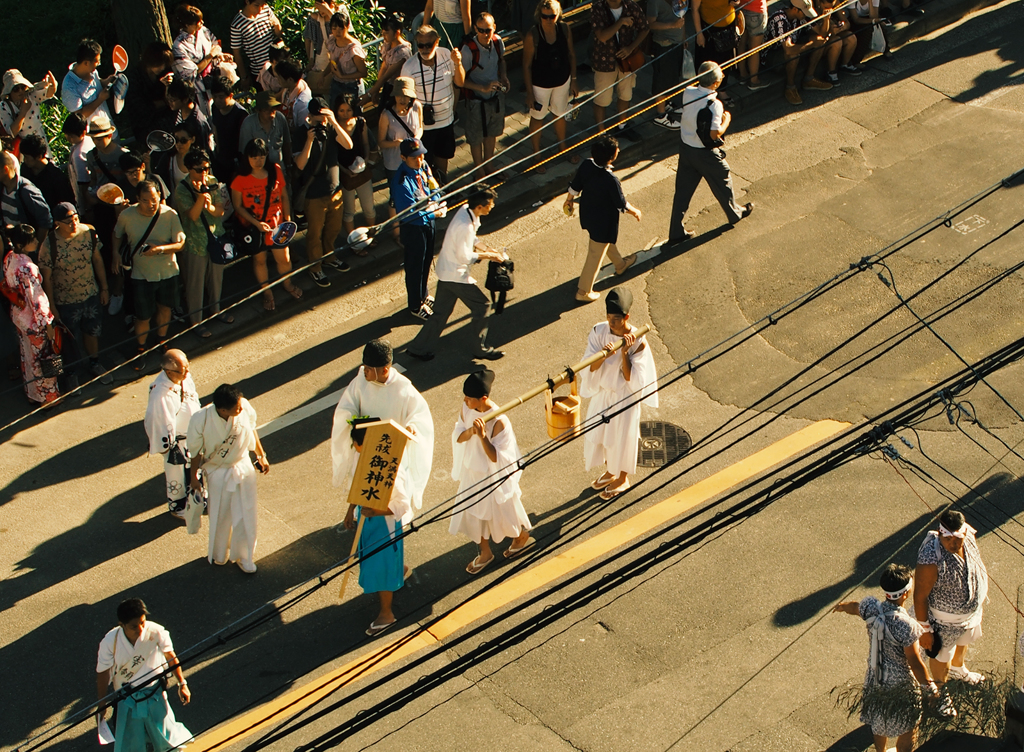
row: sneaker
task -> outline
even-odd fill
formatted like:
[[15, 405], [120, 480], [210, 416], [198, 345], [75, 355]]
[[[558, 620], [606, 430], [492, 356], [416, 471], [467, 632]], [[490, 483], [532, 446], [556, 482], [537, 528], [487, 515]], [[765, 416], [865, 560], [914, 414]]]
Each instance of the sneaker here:
[[90, 362], [89, 373], [95, 377], [99, 377], [99, 382], [104, 385], [108, 385], [113, 383], [113, 379], [112, 377], [98, 360]]
[[827, 75], [828, 82], [833, 86], [839, 86], [840, 84], [838, 73], [834, 72], [828, 72]]
[[832, 84], [814, 78], [803, 80], [802, 87], [806, 90], [829, 90], [832, 88]]
[[432, 312], [425, 304], [421, 304], [420, 308], [414, 310], [410, 309], [412, 315], [425, 321], [429, 319], [432, 314]]
[[861, 68], [856, 65], [845, 64], [839, 66], [839, 70], [850, 75], [857, 76], [862, 74]]
[[433, 313], [433, 308], [435, 300], [434, 296], [428, 296], [424, 300], [422, 304], [424, 306], [429, 310], [432, 315]]
[[110, 297], [108, 308], [108, 313], [113, 316], [120, 312], [123, 304], [123, 295], [116, 295]]
[[140, 346], [137, 351], [137, 355], [136, 359], [132, 361], [131, 366], [134, 371], [141, 372], [145, 371], [147, 366], [147, 357], [144, 353], [146, 352], [146, 348]]
[[787, 87], [785, 90], [785, 98], [791, 105], [800, 105], [803, 101], [798, 90], [794, 87]]
[[667, 113], [657, 117], [653, 121], [654, 124], [667, 129], [675, 129], [679, 127], [679, 123], [671, 120]]
[[771, 85], [767, 82], [763, 80], [756, 83], [751, 81], [747, 83], [747, 88], [751, 91], [756, 91], [764, 89], [769, 87]]
[[349, 265], [335, 255], [323, 259], [321, 263], [324, 266], [344, 272], [350, 271]]
[[322, 288], [326, 288], [330, 287], [330, 282], [323, 271], [314, 271], [310, 270], [309, 275], [316, 285]]
[[986, 677], [981, 673], [968, 670], [965, 666], [951, 666], [948, 672], [950, 678], [959, 680], [971, 685], [977, 685], [985, 681]]

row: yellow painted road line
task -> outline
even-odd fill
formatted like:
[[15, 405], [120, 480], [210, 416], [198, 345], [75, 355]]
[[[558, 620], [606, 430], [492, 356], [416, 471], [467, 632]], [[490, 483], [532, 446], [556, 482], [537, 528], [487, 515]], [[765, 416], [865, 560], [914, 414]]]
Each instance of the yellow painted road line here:
[[636, 515], [467, 601], [423, 632], [411, 637], [400, 638], [238, 717], [198, 738], [189, 748], [189, 752], [213, 752], [255, 733], [265, 730], [310, 707], [336, 690], [360, 680], [401, 659], [432, 646], [466, 626], [497, 611], [516, 600], [623, 546], [737, 485], [750, 479], [847, 428], [851, 424], [826, 420], [814, 423], [652, 506]]

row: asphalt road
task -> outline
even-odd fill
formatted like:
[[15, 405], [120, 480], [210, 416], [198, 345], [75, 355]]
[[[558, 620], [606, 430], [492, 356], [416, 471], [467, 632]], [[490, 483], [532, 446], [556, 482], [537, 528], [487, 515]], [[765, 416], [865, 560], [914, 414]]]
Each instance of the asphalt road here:
[[[912, 44], [798, 113], [786, 105], [740, 117], [727, 147], [737, 184], [758, 209], [733, 231], [702, 188], [693, 244], [665, 249], [675, 159], [619, 166], [628, 197], [645, 212], [641, 224], [624, 217], [620, 250], [651, 249], [623, 281], [635, 294], [634, 322], [654, 324], [651, 345], [661, 374], [692, 361], [699, 367], [662, 390], [660, 408], [647, 417], [680, 425], [697, 441], [717, 432], [690, 456], [658, 473], [641, 472], [637, 489], [607, 504], [589, 490], [579, 443], [567, 445], [527, 468], [522, 487], [540, 545], [533, 557], [467, 577], [473, 546], [448, 534], [446, 521], [425, 526], [406, 540], [406, 559], [417, 571], [394, 601], [402, 626], [371, 645], [362, 634], [375, 612], [373, 595], [338, 601], [336, 583], [316, 590], [261, 625], [203, 653], [187, 670], [194, 701], [180, 716], [196, 734], [388, 643], [486, 590], [521, 576], [530, 593], [485, 612], [468, 627], [345, 688], [266, 739], [266, 748], [468, 750], [488, 746], [545, 750], [841, 750], [867, 747], [862, 728], [834, 706], [830, 690], [861, 677], [867, 644], [858, 621], [827, 612], [836, 600], [870, 593], [879, 567], [891, 559], [910, 562], [945, 488], [977, 528], [989, 571], [1016, 604], [1023, 544], [1022, 459], [975, 425], [956, 430], [941, 413], [890, 440], [901, 456], [930, 473], [941, 489], [877, 452], [855, 459], [749, 515], [718, 519], [713, 533], [694, 539], [686, 531], [715, 518], [714, 494], [673, 521], [629, 537], [618, 526], [700, 482], [742, 473], [746, 458], [822, 420], [858, 425], [947, 378], [971, 362], [1020, 337], [1021, 275], [1012, 273], [973, 298], [970, 292], [1020, 262], [1021, 187], [998, 187], [952, 217], [948, 227], [932, 222], [1024, 167], [1021, 6], [1007, 3]], [[331, 398], [351, 380], [364, 341], [386, 335], [399, 349], [415, 335], [400, 274], [390, 274], [341, 298], [315, 305], [192, 362], [202, 395], [226, 380], [240, 385], [265, 423], [272, 473], [261, 481], [256, 577], [205, 563], [206, 534], [190, 536], [163, 511], [161, 463], [144, 455], [145, 382], [130, 384], [19, 432], [0, 446], [0, 564], [1, 708], [0, 747], [8, 749], [92, 700], [95, 648], [122, 597], [143, 596], [182, 654], [271, 601], [281, 604], [306, 589], [295, 586], [346, 557], [352, 538], [338, 527], [345, 510], [330, 483]], [[484, 220], [493, 244], [508, 246], [517, 263], [517, 290], [491, 336], [509, 355], [495, 365], [497, 401], [513, 397], [581, 356], [587, 331], [604, 310], [571, 301], [587, 241], [555, 201], [525, 216]], [[432, 407], [438, 438], [426, 504], [439, 504], [453, 493], [448, 435], [459, 407], [462, 377], [474, 368], [461, 318], [445, 337], [441, 356], [427, 365], [397, 356]], [[966, 395], [984, 426], [1019, 453], [1024, 402], [1020, 366], [1011, 364]], [[1013, 674], [1018, 626], [1010, 603], [994, 589], [972, 667]], [[855, 274], [723, 355], [718, 344], [855, 263], [886, 248], [886, 264]], [[605, 533], [622, 538], [607, 554], [550, 579], [539, 573]], [[511, 414], [524, 451], [545, 443], [542, 408], [534, 402]], [[92, 747], [87, 723], [49, 746], [67, 750]], [[937, 314], [932, 331], [907, 331], [917, 320], [894, 291], [921, 317]]]

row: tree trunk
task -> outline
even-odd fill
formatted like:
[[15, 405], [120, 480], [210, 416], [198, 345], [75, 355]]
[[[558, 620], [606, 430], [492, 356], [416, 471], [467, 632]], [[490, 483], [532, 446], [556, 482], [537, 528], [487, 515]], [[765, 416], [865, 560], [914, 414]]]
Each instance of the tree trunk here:
[[172, 40], [166, 10], [163, 0], [111, 0], [111, 8], [118, 42], [128, 51], [130, 65], [138, 65], [145, 47], [155, 41], [163, 41], [170, 47]]

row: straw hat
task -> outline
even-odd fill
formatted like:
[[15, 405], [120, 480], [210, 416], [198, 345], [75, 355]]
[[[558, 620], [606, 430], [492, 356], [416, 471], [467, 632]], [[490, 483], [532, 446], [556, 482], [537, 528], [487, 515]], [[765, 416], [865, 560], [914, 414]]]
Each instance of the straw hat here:
[[89, 123], [88, 134], [91, 137], [97, 137], [107, 135], [114, 133], [115, 129], [108, 115], [102, 111], [93, 116]]

